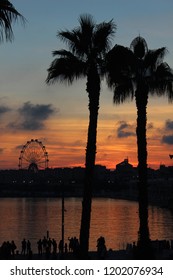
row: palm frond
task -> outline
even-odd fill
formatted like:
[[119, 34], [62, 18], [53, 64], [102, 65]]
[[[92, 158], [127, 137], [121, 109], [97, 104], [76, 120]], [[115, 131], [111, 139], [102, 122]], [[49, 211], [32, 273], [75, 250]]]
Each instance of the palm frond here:
[[134, 91], [133, 86], [130, 80], [126, 79], [128, 80], [124, 80], [124, 82], [120, 84], [120, 83], [116, 85], [115, 84], [114, 91], [113, 101], [115, 104], [119, 104], [123, 103], [128, 100], [132, 101], [134, 97]]
[[158, 80], [161, 79], [173, 81], [173, 71], [170, 67], [166, 62], [164, 62], [160, 64], [157, 68], [156, 72], [156, 76]]
[[47, 85], [48, 84], [54, 83], [59, 81], [61, 82], [65, 82], [65, 81], [71, 84], [75, 78], [77, 79], [86, 75], [86, 73], [85, 64], [84, 64], [76, 57], [69, 52], [66, 52], [66, 56], [63, 56], [59, 58], [53, 60], [53, 61], [47, 71], [48, 71], [48, 75], [46, 81]]
[[5, 0], [1, 0], [0, 3], [0, 41], [3, 42], [4, 40], [4, 36], [6, 41], [12, 41], [14, 37], [12, 26], [12, 23], [17, 21], [19, 18], [23, 24], [24, 24], [26, 20], [25, 19], [15, 8], [10, 2], [10, 1]]
[[169, 95], [168, 96], [169, 101], [173, 102], [173, 72], [169, 65], [166, 63], [161, 63], [157, 68], [151, 80], [149, 81], [150, 89], [151, 94], [155, 95], [156, 94], [159, 96]]
[[69, 31], [67, 30], [58, 32], [57, 37], [59, 37], [61, 40], [62, 41], [66, 43], [70, 50], [74, 53], [76, 52], [77, 45], [78, 47], [79, 45], [79, 38], [76, 30], [75, 29], [71, 31]]
[[54, 56], [69, 57], [73, 57], [74, 56], [71, 52], [64, 49], [60, 49], [62, 50], [56, 50], [52, 52], [53, 57]]
[[124, 80], [124, 77], [129, 77], [129, 79], [134, 71], [135, 63], [133, 54], [130, 49], [127, 48], [119, 45], [115, 45], [108, 53], [106, 57], [106, 66], [107, 78], [108, 86], [113, 87], [114, 84], [118, 83], [122, 83], [122, 80]]
[[81, 34], [85, 34], [87, 36], [91, 38], [96, 24], [92, 16], [88, 14], [84, 14], [79, 17], [79, 22], [80, 26], [79, 26]]
[[148, 67], [150, 68], [154, 70], [155, 70], [160, 63], [162, 63], [163, 59], [165, 56], [167, 52], [167, 49], [164, 47], [154, 50], [148, 50], [144, 59], [144, 65], [147, 69]]
[[93, 33], [95, 26], [92, 16], [88, 15], [81, 15], [79, 19], [79, 23], [80, 23], [79, 27], [75, 28], [71, 31], [65, 30], [67, 31], [62, 31], [58, 32], [57, 36], [68, 45], [69, 49], [75, 54], [77, 55], [77, 54], [81, 56], [89, 52], [87, 51], [92, 48], [92, 41]]
[[112, 20], [108, 22], [104, 22], [102, 23], [97, 25], [96, 28], [93, 38], [93, 44], [98, 50], [98, 52], [106, 52], [110, 49], [111, 45], [111, 41], [116, 31], [116, 25]]

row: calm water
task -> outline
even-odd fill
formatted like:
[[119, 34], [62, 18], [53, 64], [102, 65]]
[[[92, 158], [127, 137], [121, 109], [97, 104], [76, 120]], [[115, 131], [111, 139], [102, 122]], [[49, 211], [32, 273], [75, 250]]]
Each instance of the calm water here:
[[[43, 238], [48, 229], [51, 238], [55, 238], [58, 243], [61, 238], [61, 199], [55, 198], [0, 198], [0, 244], [5, 240], [15, 240], [19, 250], [21, 247], [21, 241], [23, 238], [30, 239], [34, 253], [36, 250], [36, 243], [39, 238]], [[107, 248], [118, 249], [123, 248], [127, 242], [132, 242], [137, 240], [138, 224], [138, 203], [120, 200], [98, 198], [100, 199], [93, 199], [92, 210], [91, 230], [90, 235], [90, 250], [96, 250], [96, 244], [97, 238], [101, 235], [105, 236]], [[161, 209], [156, 207], [149, 207], [149, 222], [151, 239], [173, 239], [173, 213], [165, 209]], [[68, 242], [68, 237], [74, 236], [79, 237], [81, 210], [81, 199], [77, 198], [67, 198], [65, 201], [65, 242]]]

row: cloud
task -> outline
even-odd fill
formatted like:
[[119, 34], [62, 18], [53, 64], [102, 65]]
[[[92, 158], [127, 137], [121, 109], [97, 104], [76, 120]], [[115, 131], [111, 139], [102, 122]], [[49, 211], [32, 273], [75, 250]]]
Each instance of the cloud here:
[[0, 148], [0, 154], [2, 154], [4, 150], [3, 148]]
[[131, 125], [124, 121], [120, 121], [119, 123], [119, 127], [117, 129], [117, 137], [120, 138], [126, 138], [131, 136], [135, 136], [135, 133], [132, 131], [131, 130], [133, 129], [132, 125]]
[[0, 115], [1, 115], [9, 111], [11, 111], [9, 110], [11, 109], [6, 106], [1, 105], [0, 108]]
[[23, 145], [19, 145], [14, 148], [17, 150], [21, 150], [23, 147]]
[[173, 135], [164, 135], [162, 138], [162, 143], [168, 144], [169, 145], [173, 145]]
[[35, 130], [40, 130], [44, 128], [45, 128], [45, 126], [44, 122], [53, 114], [57, 111], [51, 104], [46, 104], [48, 105], [42, 104], [37, 104], [35, 105], [30, 102], [27, 102], [23, 104], [23, 106], [18, 109], [19, 120], [15, 122], [10, 122], [7, 127], [16, 130], [26, 130], [30, 131]]
[[165, 125], [165, 129], [168, 130], [173, 130], [173, 120], [172, 122], [169, 118], [167, 121], [166, 119]]
[[163, 130], [163, 134], [164, 134], [161, 140], [161, 144], [162, 143], [170, 145], [173, 145], [173, 134], [170, 133], [173, 131], [173, 121], [169, 119], [165, 121], [165, 124]]
[[153, 122], [152, 124], [151, 122], [147, 124], [147, 129], [153, 129], [154, 127]]
[[71, 146], [76, 147], [83, 147], [85, 144], [85, 142], [81, 140], [77, 140], [74, 142], [70, 143]]

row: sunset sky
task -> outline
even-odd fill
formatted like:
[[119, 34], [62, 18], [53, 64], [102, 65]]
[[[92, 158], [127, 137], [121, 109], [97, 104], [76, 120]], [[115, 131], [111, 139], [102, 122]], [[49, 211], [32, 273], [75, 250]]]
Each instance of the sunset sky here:
[[[165, 59], [173, 69], [173, 0], [89, 0], [85, 1], [79, 0], [16, 0], [11, 1], [15, 7], [27, 20], [25, 27], [21, 25], [20, 21], [13, 26], [15, 38], [12, 43], [1, 43], [0, 48], [0, 128], [1, 132], [0, 143], [0, 169], [18, 169], [18, 160], [22, 146], [30, 139], [39, 139], [44, 144], [49, 155], [49, 167], [63, 167], [84, 166], [88, 123], [88, 99], [85, 91], [86, 85], [86, 79], [76, 81], [70, 86], [63, 84], [46, 85], [47, 69], [53, 59], [52, 51], [67, 47], [56, 36], [58, 30], [72, 29], [78, 25], [78, 19], [81, 14], [91, 14], [97, 23], [113, 19], [117, 26], [117, 30], [112, 45], [117, 44], [128, 46], [135, 37], [139, 35], [146, 39], [149, 49], [156, 49], [162, 47], [167, 47], [168, 53]], [[136, 109], [134, 101], [119, 106], [113, 105], [113, 94], [107, 87], [106, 82], [102, 81], [98, 128], [97, 155], [96, 163], [113, 169], [117, 163], [128, 157], [130, 162], [135, 166], [137, 165], [137, 154], [135, 130], [136, 126]], [[173, 165], [173, 161], [169, 159], [169, 154], [173, 153], [173, 104], [168, 104], [168, 98], [150, 98], [148, 106], [148, 128], [147, 132], [148, 146], [148, 166], [154, 168], [159, 168], [160, 164]]]

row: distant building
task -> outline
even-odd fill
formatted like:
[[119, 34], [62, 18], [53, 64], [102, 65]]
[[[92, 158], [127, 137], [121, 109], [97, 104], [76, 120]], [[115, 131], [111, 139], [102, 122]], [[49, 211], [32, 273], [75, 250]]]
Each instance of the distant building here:
[[95, 165], [94, 170], [94, 174], [95, 180], [105, 182], [107, 181], [107, 176], [108, 172], [105, 166], [99, 165]]
[[116, 165], [116, 170], [119, 171], [128, 171], [133, 169], [133, 165], [131, 163], [130, 165], [127, 157], [126, 159], [123, 159], [125, 160]]
[[128, 158], [125, 158], [127, 159], [123, 159], [125, 160], [121, 162], [116, 165], [116, 171], [115, 169], [117, 179], [120, 178], [124, 180], [128, 180], [134, 178], [136, 175], [136, 167], [135, 169], [131, 163], [130, 165]]

